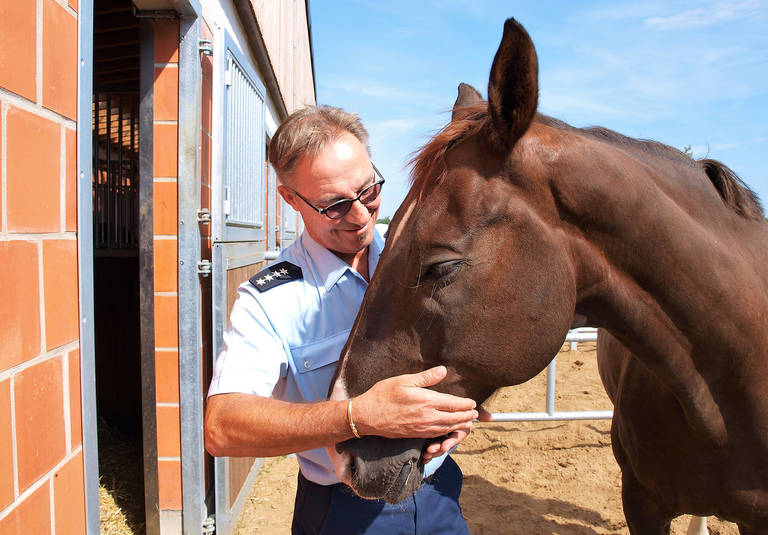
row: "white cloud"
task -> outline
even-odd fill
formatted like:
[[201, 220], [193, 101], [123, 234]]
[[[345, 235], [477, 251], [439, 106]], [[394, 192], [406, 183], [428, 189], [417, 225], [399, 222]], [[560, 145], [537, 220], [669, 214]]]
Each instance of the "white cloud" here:
[[330, 89], [335, 90], [378, 98], [405, 98], [409, 94], [398, 88], [384, 85], [378, 82], [336, 81], [322, 83], [326, 89]]
[[723, 22], [747, 18], [755, 14], [760, 9], [760, 2], [751, 1], [743, 2], [718, 2], [706, 7], [691, 9], [669, 16], [661, 16], [649, 17], [645, 19], [646, 26], [662, 30], [678, 30], [711, 26]]

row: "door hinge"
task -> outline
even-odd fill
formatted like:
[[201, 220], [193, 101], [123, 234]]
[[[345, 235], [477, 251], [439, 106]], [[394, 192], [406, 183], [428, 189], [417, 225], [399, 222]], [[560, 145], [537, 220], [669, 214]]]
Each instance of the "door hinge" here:
[[205, 535], [210, 535], [214, 534], [216, 529], [215, 522], [215, 515], [212, 515], [205, 518], [202, 523], [202, 533]]
[[201, 39], [199, 42], [199, 49], [201, 54], [209, 56], [213, 55], [213, 46], [211, 41], [207, 39]]
[[204, 277], [210, 276], [212, 272], [212, 264], [208, 259], [202, 260], [198, 262], [198, 274]]
[[211, 214], [208, 208], [198, 209], [197, 214], [198, 222], [202, 224], [209, 224], [211, 221]]

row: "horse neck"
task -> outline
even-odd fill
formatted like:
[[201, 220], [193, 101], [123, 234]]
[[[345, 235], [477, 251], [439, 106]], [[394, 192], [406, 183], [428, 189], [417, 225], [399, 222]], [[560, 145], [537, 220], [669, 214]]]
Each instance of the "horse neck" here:
[[664, 183], [668, 176], [695, 172], [670, 162], [661, 162], [655, 167], [624, 153], [607, 152], [592, 160], [604, 164], [601, 169], [586, 169], [582, 163], [582, 184], [562, 184], [554, 190], [557, 205], [573, 237], [570, 246], [579, 271], [577, 313], [585, 314], [593, 325], [608, 329], [667, 386], [679, 400], [694, 431], [720, 444], [725, 438], [725, 426], [712, 390], [726, 366], [733, 367], [734, 357], [745, 366], [744, 341], [766, 345], [761, 335], [768, 312], [765, 271], [737, 241], [735, 234], [747, 223], [709, 199], [705, 187], [691, 194], [706, 206], [698, 208], [690, 197], [680, 197], [681, 192], [690, 191], [696, 177], [683, 176], [684, 185]]

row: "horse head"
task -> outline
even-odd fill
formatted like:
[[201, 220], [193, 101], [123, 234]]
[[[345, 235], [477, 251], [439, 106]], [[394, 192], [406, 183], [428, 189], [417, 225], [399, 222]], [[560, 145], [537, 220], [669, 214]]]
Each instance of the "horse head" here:
[[[343, 354], [335, 385], [336, 397], [352, 397], [367, 390], [380, 379], [445, 364], [449, 373], [435, 390], [483, 401], [500, 386], [520, 383], [536, 375], [556, 354], [574, 320], [575, 276], [559, 230], [550, 224], [548, 213], [530, 208], [547, 202], [547, 167], [526, 163], [526, 152], [538, 149], [521, 141], [536, 115], [538, 64], [533, 42], [520, 24], [509, 18], [491, 70], [487, 105], [474, 88], [461, 84], [451, 123], [415, 158], [413, 187], [390, 224], [386, 245]], [[366, 437], [339, 445], [352, 455], [355, 491], [365, 497], [382, 497], [396, 503], [418, 488], [423, 470], [420, 459], [426, 440], [389, 440], [378, 437]]]

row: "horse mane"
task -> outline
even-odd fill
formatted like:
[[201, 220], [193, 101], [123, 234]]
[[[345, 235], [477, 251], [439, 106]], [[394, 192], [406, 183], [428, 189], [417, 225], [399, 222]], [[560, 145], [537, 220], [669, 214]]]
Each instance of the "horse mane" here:
[[[757, 196], [732, 170], [720, 162], [710, 159], [695, 160], [680, 150], [653, 140], [641, 140], [629, 137], [603, 127], [576, 128], [560, 120], [541, 114], [537, 114], [536, 121], [547, 126], [586, 135], [615, 145], [636, 148], [648, 154], [702, 170], [707, 176], [726, 206], [744, 218], [763, 221], [764, 216], [763, 209]], [[481, 101], [473, 105], [455, 110], [454, 114], [456, 118], [431, 138], [410, 160], [412, 187], [419, 191], [418, 198], [421, 199], [427, 185], [431, 182], [441, 184], [447, 171], [444, 157], [448, 149], [462, 139], [487, 129], [490, 140], [490, 119], [486, 102]]]

